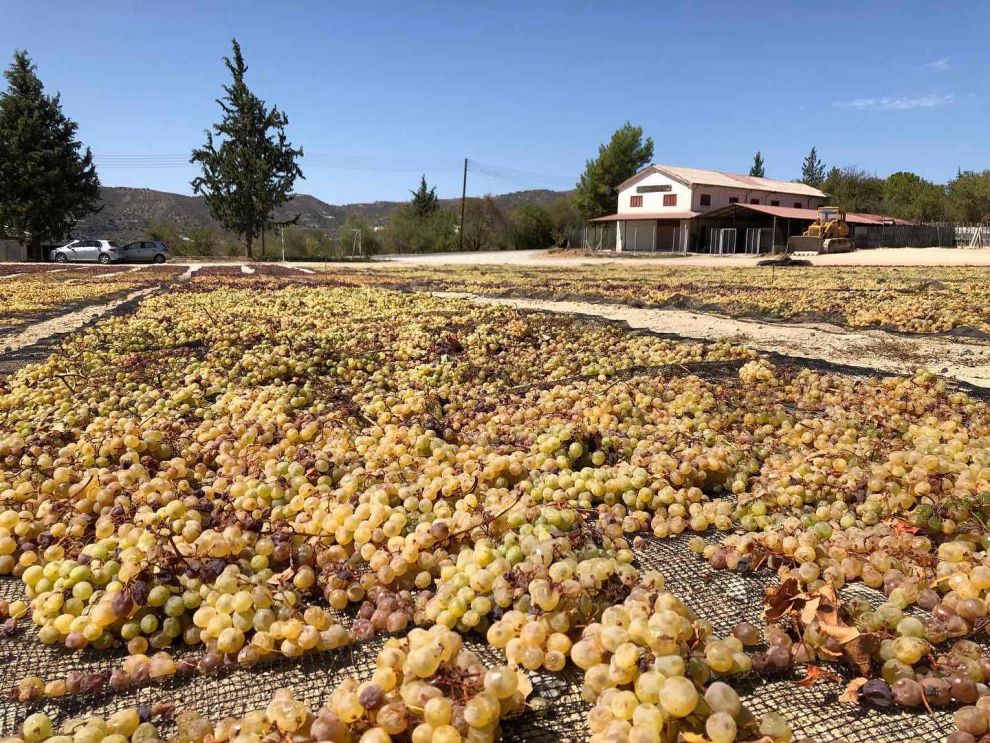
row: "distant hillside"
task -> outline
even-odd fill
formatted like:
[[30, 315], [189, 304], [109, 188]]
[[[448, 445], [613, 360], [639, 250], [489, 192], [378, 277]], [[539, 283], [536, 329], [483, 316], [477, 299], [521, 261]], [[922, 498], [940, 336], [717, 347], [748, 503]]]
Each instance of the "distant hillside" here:
[[[176, 225], [181, 233], [198, 227], [217, 226], [211, 218], [203, 198], [147, 189], [120, 187], [105, 187], [100, 190], [104, 209], [80, 222], [74, 232], [76, 236], [93, 236], [111, 239], [128, 240], [142, 237], [151, 223]], [[401, 202], [387, 201], [341, 205], [328, 204], [313, 196], [299, 194], [277, 214], [277, 219], [286, 219], [299, 214], [299, 225], [306, 227], [333, 230], [342, 223], [348, 213], [357, 213], [373, 225], [385, 225], [392, 210]], [[536, 189], [497, 195], [493, 199], [505, 210], [524, 204], [547, 204], [571, 192]], [[441, 200], [442, 205], [453, 207], [459, 203], [458, 199]]]

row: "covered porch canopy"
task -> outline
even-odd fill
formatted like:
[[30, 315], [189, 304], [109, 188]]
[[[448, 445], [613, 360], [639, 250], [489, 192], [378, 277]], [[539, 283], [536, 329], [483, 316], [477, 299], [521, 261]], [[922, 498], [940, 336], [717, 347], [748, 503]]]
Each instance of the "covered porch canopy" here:
[[589, 224], [600, 225], [614, 223], [616, 227], [618, 249], [628, 251], [665, 252], [684, 252], [689, 250], [690, 230], [688, 226], [693, 218], [698, 216], [697, 212], [672, 210], [658, 213], [625, 213], [608, 215], [589, 220]]
[[817, 220], [818, 212], [813, 209], [734, 203], [705, 213], [698, 218], [698, 251], [721, 254], [748, 253], [755, 254], [772, 252], [775, 248], [785, 246], [790, 236], [803, 234], [809, 223]]
[[[741, 217], [749, 213], [755, 213], [767, 215], [781, 219], [791, 219], [806, 222], [816, 221], [818, 217], [818, 211], [814, 209], [795, 208], [757, 204], [748, 204], [735, 203], [702, 214], [703, 219]], [[851, 224], [871, 225], [876, 224], [914, 224], [913, 222], [884, 215], [852, 212], [846, 212], [846, 221]]]
[[[756, 204], [734, 203], [705, 213], [698, 218], [699, 249], [714, 253], [758, 253], [769, 252], [786, 245], [789, 237], [803, 234], [810, 223], [817, 221], [819, 212], [815, 209], [809, 209]], [[848, 212], [845, 220], [854, 227], [888, 224], [912, 224], [906, 221], [882, 215]]]

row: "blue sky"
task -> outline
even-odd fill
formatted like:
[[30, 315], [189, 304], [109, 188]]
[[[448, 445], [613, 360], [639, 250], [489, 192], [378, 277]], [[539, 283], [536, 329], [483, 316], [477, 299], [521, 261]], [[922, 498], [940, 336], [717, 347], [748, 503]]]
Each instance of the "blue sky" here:
[[775, 3], [771, 2], [395, 2], [55, 2], [0, 0], [0, 54], [5, 68], [17, 47], [29, 50], [49, 91], [61, 91], [66, 112], [79, 122], [81, 138], [92, 147], [106, 185], [143, 186], [185, 193], [195, 171], [182, 162], [214, 120], [231, 36], [239, 38], [250, 68], [247, 80], [257, 94], [288, 112], [290, 140], [307, 150], [298, 190], [335, 203], [405, 198], [422, 171], [443, 197], [460, 194], [460, 166], [465, 155], [482, 166], [468, 177], [470, 195], [534, 187], [569, 188], [602, 141], [628, 119], [654, 137], [656, 162], [746, 172], [756, 149], [763, 151], [769, 177], [795, 178], [811, 144], [828, 164], [853, 165], [881, 175], [903, 168], [942, 182], [959, 168], [990, 168], [990, 57], [984, 50], [990, 27], [990, 9], [980, 2]]

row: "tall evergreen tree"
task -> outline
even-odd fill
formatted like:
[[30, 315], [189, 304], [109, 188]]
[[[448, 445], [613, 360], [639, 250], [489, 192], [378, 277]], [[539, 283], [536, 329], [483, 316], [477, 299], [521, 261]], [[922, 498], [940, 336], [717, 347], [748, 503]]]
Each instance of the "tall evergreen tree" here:
[[412, 206], [416, 215], [420, 217], [426, 217], [430, 216], [438, 211], [440, 207], [438, 198], [436, 195], [436, 187], [429, 188], [425, 179], [425, 175], [423, 175], [418, 190], [409, 192], [413, 194]]
[[13, 62], [5, 73], [8, 88], [0, 96], [0, 233], [9, 233], [27, 246], [29, 259], [42, 259], [41, 242], [66, 238], [80, 218], [99, 210], [100, 196], [99, 181], [89, 148], [84, 149], [76, 137], [78, 125], [62, 113], [59, 93], [49, 97], [36, 73], [36, 68], [25, 51], [15, 51]]
[[760, 151], [757, 151], [754, 157], [753, 165], [750, 167], [749, 175], [753, 177], [758, 177], [762, 178], [765, 177], [765, 164]]
[[575, 204], [585, 219], [614, 212], [617, 206], [618, 186], [636, 173], [653, 158], [653, 142], [651, 138], [643, 139], [643, 129], [628, 122], [613, 134], [609, 143], [600, 146], [598, 157], [587, 162], [585, 171], [581, 176], [575, 191]]
[[824, 181], [826, 168], [825, 163], [819, 159], [815, 146], [813, 146], [803, 162], [801, 182], [814, 187], [820, 187]]
[[252, 258], [252, 242], [272, 225], [273, 212], [291, 198], [295, 179], [304, 177], [296, 161], [304, 151], [292, 147], [285, 135], [288, 117], [274, 106], [270, 108], [247, 87], [244, 77], [247, 70], [238, 41], [233, 39], [233, 59], [225, 57], [223, 62], [232, 75], [232, 83], [223, 87], [225, 95], [217, 101], [223, 113], [222, 120], [206, 132], [207, 140], [204, 147], [193, 151], [190, 161], [202, 165], [203, 174], [191, 182], [195, 193], [204, 195], [212, 216], [226, 228], [244, 238], [247, 257]]

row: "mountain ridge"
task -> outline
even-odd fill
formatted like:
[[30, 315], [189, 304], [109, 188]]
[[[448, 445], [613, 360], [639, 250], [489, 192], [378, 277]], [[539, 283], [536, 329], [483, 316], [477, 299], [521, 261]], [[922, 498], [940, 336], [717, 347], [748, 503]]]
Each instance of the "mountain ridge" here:
[[[146, 188], [116, 187], [101, 187], [101, 211], [86, 217], [77, 224], [74, 235], [119, 240], [138, 239], [146, 235], [150, 224], [172, 224], [181, 232], [202, 228], [223, 229], [211, 218], [204, 198]], [[340, 205], [330, 204], [309, 194], [298, 194], [275, 214], [277, 221], [290, 219], [298, 214], [298, 226], [335, 232], [349, 213], [357, 214], [374, 226], [384, 226], [393, 209], [404, 202], [383, 200]], [[547, 204], [573, 192], [544, 189], [530, 189], [491, 196], [504, 211], [523, 204]], [[441, 206], [451, 208], [459, 204], [460, 199], [440, 199]]]

